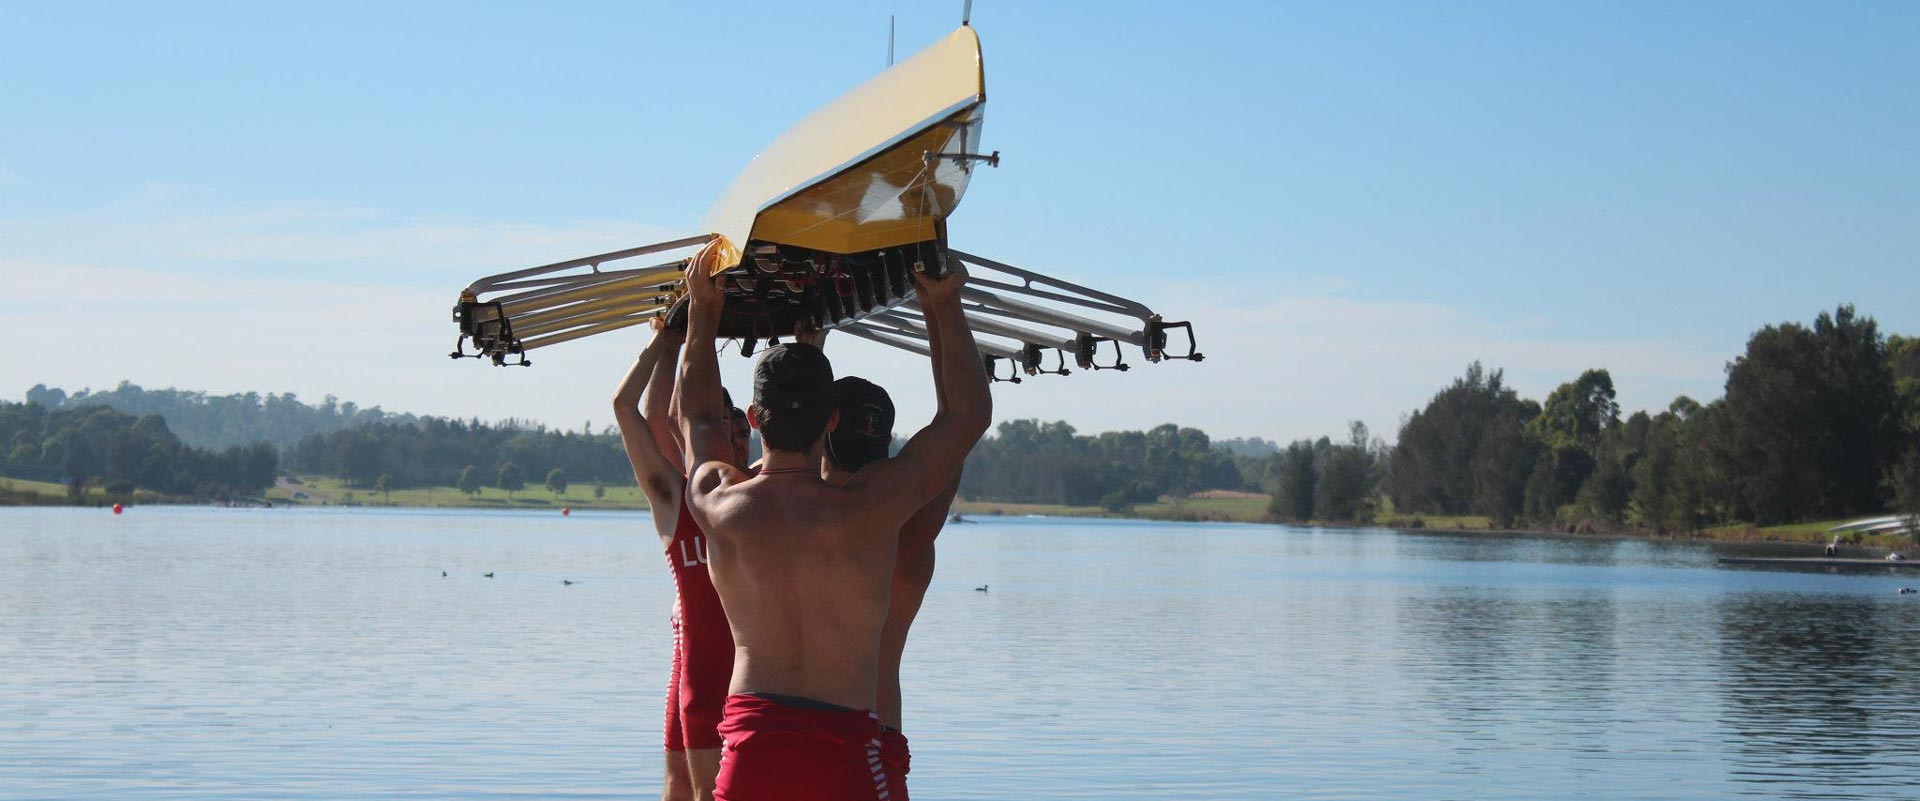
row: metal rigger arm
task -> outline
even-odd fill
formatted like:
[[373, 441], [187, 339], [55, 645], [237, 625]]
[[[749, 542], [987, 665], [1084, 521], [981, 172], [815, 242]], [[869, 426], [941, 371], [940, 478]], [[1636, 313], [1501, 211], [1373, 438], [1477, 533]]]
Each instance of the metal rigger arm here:
[[[591, 256], [482, 278], [462, 291], [452, 316], [461, 329], [452, 357], [490, 358], [494, 364], [531, 365], [525, 354], [530, 350], [641, 324], [665, 313], [679, 294], [688, 257], [645, 267], [602, 271], [602, 264], [653, 254], [699, 247], [714, 239], [709, 234]], [[475, 352], [465, 350], [470, 341]], [[509, 355], [519, 359], [508, 363]]]
[[[1122, 345], [1140, 347], [1146, 361], [1202, 360], [1189, 322], [1169, 322], [1139, 302], [949, 248], [947, 254], [969, 266], [969, 285], [962, 291], [963, 307], [994, 380], [1019, 382], [1021, 375], [1069, 374], [1068, 360], [1083, 370], [1128, 369]], [[465, 289], [453, 313], [461, 333], [452, 357], [490, 358], [495, 364], [527, 364], [526, 351], [644, 323], [667, 313], [680, 296], [687, 257], [634, 269], [602, 270], [603, 264], [645, 255], [695, 248], [712, 240], [711, 236], [697, 236], [486, 277]], [[889, 308], [877, 305], [825, 326], [921, 355], [929, 354], [924, 317], [912, 302]], [[1185, 352], [1169, 351], [1170, 332], [1185, 332]], [[1001, 360], [1010, 364], [1005, 377], [996, 368]]]

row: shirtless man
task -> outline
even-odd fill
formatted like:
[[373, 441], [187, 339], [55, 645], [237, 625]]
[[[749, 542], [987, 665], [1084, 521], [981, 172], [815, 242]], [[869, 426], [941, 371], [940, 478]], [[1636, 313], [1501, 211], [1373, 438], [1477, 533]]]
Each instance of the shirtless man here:
[[[922, 604], [935, 569], [935, 540], [947, 521], [947, 515], [960, 484], [958, 472], [945, 490], [912, 515], [899, 531], [896, 562], [891, 581], [889, 610], [882, 629], [876, 709], [882, 729], [881, 759], [886, 768], [892, 792], [888, 801], [908, 801], [906, 778], [910, 768], [909, 744], [902, 730], [902, 698], [900, 671], [908, 632]], [[858, 377], [844, 377], [835, 382], [837, 409], [841, 422], [829, 435], [826, 457], [822, 462], [822, 477], [830, 483], [842, 487], [868, 465], [886, 458], [891, 443], [894, 408], [886, 390]]]
[[711, 575], [728, 614], [736, 646], [733, 679], [722, 725], [724, 756], [715, 801], [890, 799], [878, 717], [871, 709], [877, 695], [882, 633], [888, 612], [900, 530], [915, 513], [948, 487], [991, 420], [991, 401], [982, 363], [958, 301], [964, 272], [937, 279], [914, 276], [921, 309], [941, 324], [933, 343], [933, 370], [951, 390], [934, 417], [896, 456], [867, 466], [841, 487], [821, 480], [820, 461], [826, 434], [834, 425], [831, 366], [817, 348], [799, 343], [770, 348], [755, 365], [755, 395], [748, 416], [761, 432], [764, 457], [757, 477], [726, 464], [725, 417], [713, 344], [724, 299], [708, 270], [712, 252], [703, 252], [688, 271], [691, 317], [679, 393], [683, 432], [692, 471], [686, 502], [710, 538]]
[[[961, 475], [957, 473], [946, 489], [915, 513], [900, 530], [896, 563], [891, 582], [889, 611], [882, 630], [876, 709], [883, 731], [880, 756], [890, 778], [891, 801], [908, 801], [906, 778], [910, 768], [910, 747], [903, 732], [900, 670], [908, 632], [922, 604], [936, 565], [934, 542], [948, 520], [946, 516], [959, 487]], [[889, 456], [896, 410], [886, 389], [864, 379], [850, 376], [835, 381], [835, 399], [839, 422], [829, 436], [821, 466], [823, 479], [837, 486], [844, 485], [862, 469]], [[802, 338], [811, 344], [822, 345], [825, 331]], [[945, 383], [936, 374], [936, 396], [944, 399]]]
[[[734, 642], [708, 575], [705, 539], [682, 502], [686, 481], [668, 408], [672, 395], [673, 376], [684, 332], [664, 330], [656, 322], [654, 339], [639, 356], [615, 393], [614, 410], [628, 458], [652, 512], [654, 524], [674, 577], [677, 595], [672, 618], [674, 648], [666, 704], [663, 801], [710, 801], [719, 766], [720, 740], [717, 730], [732, 668]], [[747, 431], [743, 419], [738, 426], [729, 426], [733, 464], [745, 464]], [[646, 410], [640, 408], [644, 391]]]

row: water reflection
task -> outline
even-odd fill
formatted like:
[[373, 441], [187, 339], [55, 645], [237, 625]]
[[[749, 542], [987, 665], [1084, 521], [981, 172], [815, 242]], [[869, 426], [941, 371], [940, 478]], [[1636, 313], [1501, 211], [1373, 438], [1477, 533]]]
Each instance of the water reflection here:
[[[958, 527], [942, 537], [941, 564], [904, 667], [917, 796], [942, 799], [1077, 798], [1129, 801], [1268, 798], [1355, 799], [1724, 798], [1914, 799], [1920, 767], [1920, 598], [1892, 594], [1907, 577], [1722, 569], [1703, 545], [1445, 534], [1015, 519]], [[0, 511], [0, 797], [60, 799], [646, 797], [658, 784], [657, 731], [670, 585], [644, 517], [410, 513], [276, 513], [141, 509], [121, 519], [72, 510]]]
[[1556, 764], [1552, 771], [1540, 772], [1526, 785], [1535, 792], [1543, 791], [1538, 779], [1559, 773], [1559, 780], [1574, 784], [1607, 767], [1591, 758], [1608, 754], [1612, 724], [1619, 716], [1614, 700], [1617, 673], [1615, 641], [1616, 607], [1605, 593], [1587, 592], [1564, 598], [1527, 599], [1471, 588], [1445, 588], [1433, 594], [1403, 598], [1399, 605], [1399, 629], [1408, 639], [1406, 665], [1410, 680], [1421, 692], [1413, 707], [1426, 720], [1449, 751], [1442, 770], [1466, 776], [1511, 773], [1516, 762], [1538, 766], [1542, 759]]
[[1738, 596], [1719, 603], [1723, 707], [1722, 723], [1731, 736], [1733, 774], [1745, 793], [1758, 796], [1804, 798], [1844, 796], [1843, 790], [1913, 789], [1920, 776], [1920, 743], [1911, 735], [1920, 730], [1920, 682], [1912, 668], [1920, 657], [1913, 606], [1868, 600], [1801, 597], [1783, 605], [1777, 598]]

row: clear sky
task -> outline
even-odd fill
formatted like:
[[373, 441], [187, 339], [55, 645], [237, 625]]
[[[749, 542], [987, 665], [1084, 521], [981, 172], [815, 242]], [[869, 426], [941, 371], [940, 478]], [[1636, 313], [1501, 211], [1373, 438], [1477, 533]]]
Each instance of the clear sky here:
[[[1194, 319], [1209, 360], [997, 387], [998, 415], [1065, 419], [1086, 431], [1181, 421], [1221, 436], [1305, 437], [1339, 433], [1355, 417], [1390, 437], [1400, 418], [1479, 358], [1536, 398], [1589, 367], [1611, 368], [1627, 408], [1662, 408], [1676, 393], [1711, 399], [1752, 329], [1852, 302], [1891, 332], [1920, 331], [1920, 3], [1319, 3], [979, 2], [973, 19], [983, 38], [989, 95], [986, 147], [1004, 152], [1004, 166], [978, 176], [951, 224], [955, 246], [1143, 299], [1173, 319]], [[508, 370], [449, 360], [455, 292], [478, 275], [686, 235], [738, 168], [793, 121], [884, 67], [888, 14], [898, 15], [898, 52], [910, 54], [955, 26], [962, 2], [640, 3], [11, 4], [0, 21], [0, 317], [13, 341], [0, 366], [0, 397], [20, 398], [31, 384], [283, 391], [422, 413], [529, 418], [567, 427], [610, 422], [606, 398], [644, 333], [615, 334], [538, 353], [536, 368]], [[843, 339], [829, 343], [842, 368], [894, 388], [906, 426], [926, 417], [925, 360]], [[744, 392], [746, 361], [733, 357], [729, 382]]]

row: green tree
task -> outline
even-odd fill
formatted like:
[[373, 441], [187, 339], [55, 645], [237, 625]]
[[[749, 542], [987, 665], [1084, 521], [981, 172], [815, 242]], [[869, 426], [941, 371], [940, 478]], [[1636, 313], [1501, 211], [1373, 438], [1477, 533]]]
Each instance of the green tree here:
[[49, 388], [43, 384], [37, 384], [26, 392], [26, 403], [39, 405], [49, 410], [59, 408], [68, 397], [66, 391], [56, 388]]
[[520, 467], [511, 461], [502, 464], [497, 473], [496, 480], [496, 486], [507, 492], [510, 503], [513, 498], [513, 494], [525, 487], [524, 479]]
[[1542, 407], [1540, 415], [1529, 422], [1527, 431], [1543, 446], [1555, 449], [1577, 449], [1591, 454], [1596, 450], [1604, 433], [1619, 423], [1620, 410], [1615, 389], [1609, 371], [1602, 369], [1585, 370], [1576, 380], [1562, 384], [1551, 393]]
[[1537, 459], [1535, 446], [1526, 433], [1526, 425], [1538, 412], [1538, 407], [1530, 401], [1515, 400], [1502, 404], [1493, 417], [1480, 428], [1480, 436], [1467, 469], [1472, 488], [1470, 512], [1486, 516], [1496, 526], [1505, 527], [1512, 526], [1522, 512], [1526, 487]]
[[1894, 385], [1895, 394], [1898, 401], [1898, 414], [1899, 426], [1910, 445], [1920, 445], [1920, 338], [1894, 335], [1887, 338], [1887, 362]]
[[1908, 452], [1890, 473], [1888, 481], [1894, 500], [1894, 508], [1897, 513], [1906, 516], [1909, 528], [1915, 531], [1916, 538], [1920, 538], [1920, 448]]
[[[1538, 456], [1524, 489], [1523, 514], [1527, 519], [1542, 523], [1560, 523], [1562, 507], [1575, 501], [1577, 493], [1595, 471], [1602, 439], [1618, 425], [1619, 408], [1613, 383], [1607, 369], [1586, 370], [1577, 380], [1562, 384], [1550, 394], [1539, 415], [1528, 422], [1526, 431], [1538, 450]], [[1617, 464], [1609, 477], [1609, 481], [1624, 481], [1624, 474], [1617, 474]]]
[[[277, 456], [269, 445], [237, 446], [215, 451], [181, 444], [158, 415], [133, 416], [109, 407], [95, 405], [50, 409], [38, 403], [21, 404], [0, 402], [0, 470], [20, 478], [65, 483], [73, 500], [83, 499], [88, 486], [143, 488], [168, 495], [219, 498], [256, 495], [272, 484], [277, 471]], [[47, 399], [54, 393], [49, 389], [40, 396]]]
[[482, 482], [478, 471], [474, 465], [467, 465], [460, 473], [457, 480], [457, 489], [471, 497], [475, 495], [481, 490]]
[[1345, 522], [1371, 522], [1373, 510], [1374, 465], [1370, 433], [1362, 421], [1352, 421], [1349, 425], [1349, 439], [1347, 443], [1327, 447], [1317, 458], [1318, 472], [1313, 501], [1313, 514], [1321, 520]]
[[1662, 533], [1697, 530], [1709, 517], [1708, 501], [1705, 489], [1708, 458], [1702, 444], [1703, 432], [1711, 432], [1710, 410], [1682, 395], [1664, 412], [1650, 419], [1644, 446], [1644, 454], [1631, 469], [1630, 506], [1639, 523]]
[[[1426, 407], [1409, 415], [1401, 427], [1397, 443], [1388, 460], [1387, 489], [1398, 510], [1417, 513], [1466, 514], [1478, 508], [1504, 507], [1510, 484], [1515, 508], [1526, 478], [1532, 468], [1532, 448], [1513, 439], [1524, 435], [1524, 424], [1540, 412], [1537, 404], [1522, 400], [1505, 384], [1502, 370], [1487, 371], [1478, 361], [1469, 366], [1465, 375], [1435, 395]], [[1499, 447], [1499, 453], [1481, 454], [1482, 447]], [[1491, 430], [1496, 424], [1513, 430]], [[1518, 473], [1517, 483], [1509, 474]]]
[[1746, 352], [1729, 366], [1725, 394], [1709, 440], [1724, 493], [1735, 516], [1763, 524], [1852, 515], [1881, 508], [1883, 477], [1899, 453], [1894, 387], [1884, 344], [1872, 319], [1858, 317], [1851, 306], [1841, 306], [1834, 314], [1822, 313], [1810, 329], [1791, 322], [1762, 328], [1750, 338]]
[[383, 500], [390, 503], [390, 493], [392, 486], [393, 478], [390, 474], [382, 473], [375, 479], [374, 486], [374, 490], [382, 494]]
[[599, 500], [604, 498], [606, 490], [604, 485], [602, 482], [596, 481], [593, 487], [592, 494], [594, 499]]
[[545, 479], [545, 487], [558, 498], [564, 495], [568, 487], [568, 481], [566, 472], [562, 468], [556, 467], [547, 472]]
[[1310, 441], [1300, 440], [1292, 443], [1282, 452], [1277, 485], [1273, 491], [1269, 505], [1269, 514], [1277, 520], [1304, 522], [1313, 519], [1315, 512], [1314, 505], [1318, 476], [1314, 446]]
[[1596, 456], [1596, 467], [1581, 487], [1576, 498], [1576, 514], [1583, 520], [1600, 522], [1613, 529], [1624, 523], [1629, 509], [1633, 487], [1632, 470], [1645, 453], [1647, 436], [1651, 427], [1651, 418], [1644, 412], [1636, 412], [1623, 424], [1610, 428], [1602, 438]]

